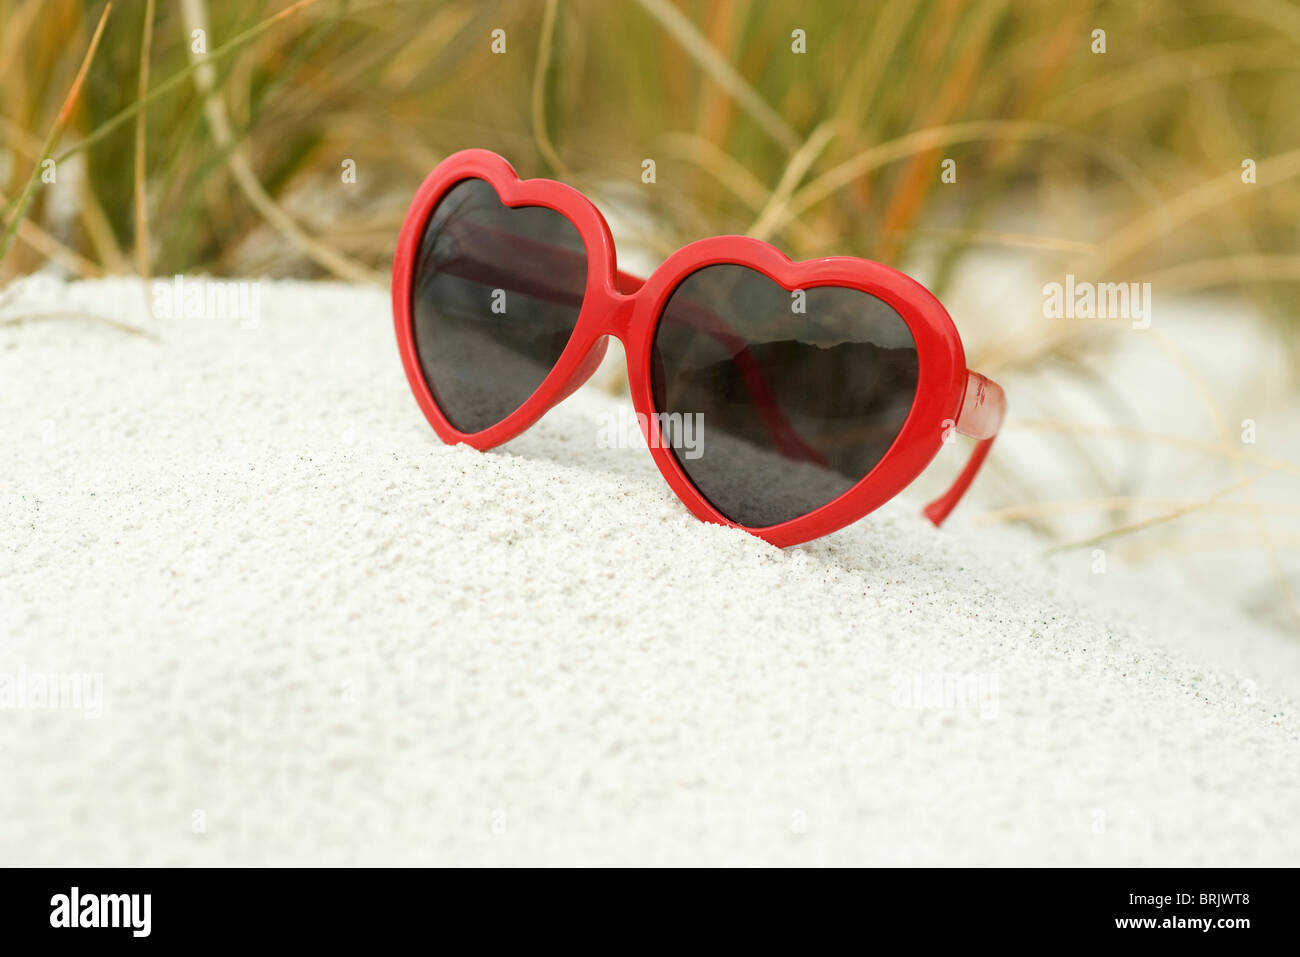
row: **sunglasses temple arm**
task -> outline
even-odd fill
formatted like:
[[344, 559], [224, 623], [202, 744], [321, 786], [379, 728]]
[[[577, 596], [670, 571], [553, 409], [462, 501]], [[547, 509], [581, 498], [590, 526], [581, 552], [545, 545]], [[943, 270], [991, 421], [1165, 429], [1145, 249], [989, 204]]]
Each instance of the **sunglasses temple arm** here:
[[939, 526], [949, 515], [969, 488], [988, 454], [1005, 417], [1007, 405], [1004, 391], [996, 383], [982, 375], [968, 370], [963, 404], [953, 428], [959, 433], [976, 439], [977, 443], [970, 459], [949, 490], [942, 496], [925, 507], [923, 513], [934, 525]]

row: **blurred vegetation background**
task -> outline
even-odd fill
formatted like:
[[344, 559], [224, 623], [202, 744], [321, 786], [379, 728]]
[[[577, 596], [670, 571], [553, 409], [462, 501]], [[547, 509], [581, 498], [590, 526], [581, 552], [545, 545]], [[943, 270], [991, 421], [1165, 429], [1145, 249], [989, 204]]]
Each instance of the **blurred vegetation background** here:
[[[383, 278], [406, 201], [439, 158], [468, 144], [496, 149], [527, 175], [567, 175], [615, 206], [630, 203], [646, 246], [660, 256], [699, 236], [728, 232], [763, 234], [799, 257], [843, 251], [905, 266], [922, 245], [940, 260], [932, 280], [939, 295], [962, 253], [981, 244], [1029, 244], [1046, 253], [1098, 241], [1096, 256], [1117, 273], [1147, 272], [1204, 260], [1221, 260], [1213, 276], [1185, 274], [1187, 284], [1238, 284], [1276, 313], [1294, 315], [1295, 285], [1272, 281], [1277, 272], [1300, 278], [1292, 256], [1300, 236], [1300, 7], [1282, 0], [1165, 0], [1063, 4], [1032, 0], [789, 3], [770, 0], [574, 0], [523, 2], [328, 0], [300, 3], [117, 0], [55, 155], [75, 194], [37, 189], [25, 216], [32, 226], [0, 265], [0, 279], [30, 271], [51, 257], [84, 275], [137, 269], [137, 176], [142, 173], [148, 268], [158, 274], [192, 271], [308, 276], [349, 272]], [[106, 3], [80, 0], [0, 0], [0, 188], [8, 202], [20, 195], [68, 92]], [[986, 228], [1010, 203], [1049, 228], [1022, 237]], [[941, 158], [955, 158], [961, 182], [979, 182], [979, 189], [946, 196], [936, 172]], [[135, 110], [146, 66], [149, 92], [139, 174]], [[259, 190], [289, 218], [270, 217], [236, 170], [246, 164]], [[660, 190], [639, 190], [642, 158], [655, 158]], [[1243, 158], [1262, 163], [1257, 190], [1239, 188]], [[357, 165], [356, 189], [342, 188], [342, 160]], [[492, 30], [506, 31], [506, 53], [490, 52]], [[206, 30], [205, 54], [193, 54], [193, 29]], [[808, 53], [792, 53], [794, 30], [805, 31]], [[1092, 53], [1094, 29], [1105, 29], [1106, 53]], [[142, 58], [148, 13], [153, 21], [148, 59]], [[205, 110], [203, 89], [212, 89], [217, 105]]]
[[[564, 178], [588, 193], [613, 222], [621, 257], [648, 269], [682, 243], [721, 232], [759, 235], [799, 258], [835, 253], [864, 255], [916, 273], [943, 299], [970, 258], [998, 250], [1031, 259], [1038, 276], [1152, 282], [1161, 297], [1209, 293], [1244, 302], [1296, 365], [1300, 253], [1300, 6], [1286, 0], [1084, 0], [916, 0], [789, 2], [782, 0], [308, 0], [264, 3], [194, 0], [115, 0], [96, 41], [103, 0], [0, 0], [0, 199], [4, 220], [0, 283], [47, 266], [69, 275], [198, 273], [338, 278], [384, 285], [398, 228], [415, 186], [444, 155], [471, 145], [499, 151], [523, 174]], [[1032, 336], [1006, 326], [1007, 311], [1041, 316], [1041, 298], [973, 306], [959, 316], [972, 366], [1004, 380], [1053, 364], [1088, 376], [1087, 354], [1112, 347], [1114, 336], [1090, 326], [1039, 323]], [[1084, 437], [1063, 435], [1106, 503], [1094, 529], [1102, 537], [1146, 520], [1120, 499], [1135, 488], [1089, 451]], [[1007, 501], [1018, 504], [1052, 497], [1003, 465]], [[1006, 515], [1062, 537], [1045, 508]], [[1285, 575], [1255, 510], [1256, 531], [1285, 594]], [[941, 183], [940, 163], [955, 159], [958, 184]], [[45, 158], [55, 158], [56, 185], [39, 179]], [[657, 164], [653, 187], [640, 179], [647, 157]], [[1255, 183], [1242, 182], [1244, 161], [1255, 163]], [[492, 50], [495, 30], [504, 30], [505, 53]]]

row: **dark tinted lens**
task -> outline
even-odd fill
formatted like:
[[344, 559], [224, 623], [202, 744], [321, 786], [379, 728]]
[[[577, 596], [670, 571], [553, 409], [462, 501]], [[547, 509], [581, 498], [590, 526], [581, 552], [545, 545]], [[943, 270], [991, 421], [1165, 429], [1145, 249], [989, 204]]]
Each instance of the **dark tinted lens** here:
[[469, 178], [455, 185], [439, 202], [425, 229], [414, 274], [411, 304], [415, 340], [424, 376], [439, 407], [458, 430], [472, 434], [499, 422], [525, 403], [557, 361], [576, 323], [585, 290], [588, 260], [580, 235], [571, 221], [553, 210], [536, 206], [506, 207], [488, 182]]
[[655, 407], [674, 429], [698, 415], [693, 443], [665, 438], [690, 479], [719, 512], [737, 523], [758, 529], [802, 516], [841, 495], [879, 463], [901, 429], [915, 397], [919, 370], [915, 344], [905, 321], [886, 303], [866, 293], [841, 287], [817, 287], [791, 293], [752, 268], [724, 263], [700, 269], [685, 279], [671, 295], [656, 334], [651, 359]]

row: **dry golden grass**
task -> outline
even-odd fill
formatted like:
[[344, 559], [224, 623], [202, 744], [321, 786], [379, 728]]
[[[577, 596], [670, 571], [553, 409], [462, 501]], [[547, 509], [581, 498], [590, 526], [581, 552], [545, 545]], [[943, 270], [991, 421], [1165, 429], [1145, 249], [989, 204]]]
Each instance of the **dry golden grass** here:
[[[1267, 307], [1293, 306], [1295, 223], [1300, 216], [1299, 17], [1289, 4], [1151, 3], [954, 2], [828, 3], [543, 0], [533, 3], [339, 1], [280, 4], [269, 17], [262, 4], [195, 1], [158, 5], [141, 0], [114, 9], [57, 157], [84, 159], [87, 201], [77, 224], [57, 240], [84, 259], [112, 268], [146, 231], [151, 261], [160, 273], [235, 264], [242, 244], [298, 190], [328, 190], [315, 199], [338, 218], [304, 235], [350, 254], [337, 260], [294, 242], [278, 266], [283, 272], [349, 274], [352, 264], [381, 275], [392, 248], [383, 228], [399, 218], [404, 198], [435, 159], [469, 143], [499, 149], [529, 175], [564, 171], [591, 188], [637, 182], [642, 158], [656, 157], [663, 189], [650, 202], [658, 245], [668, 248], [708, 231], [768, 236], [804, 256], [833, 248], [904, 264], [926, 225], [946, 224], [942, 261], [954, 264], [977, 235], [984, 244], [1004, 241], [984, 227], [1008, 200], [1034, 207], [1037, 195], [1081, 189], [1088, 198], [1049, 233], [1019, 238], [1049, 251], [1055, 244], [1098, 240], [1097, 263], [1117, 268], [1178, 270], [1201, 260], [1215, 265], [1184, 274], [1194, 282], [1253, 290]], [[1, 135], [9, 160], [0, 192], [20, 196], [104, 5], [73, 0], [0, 0]], [[944, 197], [935, 169], [940, 156], [956, 159], [963, 180], [980, 182], [979, 196]], [[338, 180], [341, 159], [355, 159], [365, 188], [364, 218]], [[26, 272], [48, 257], [24, 243], [0, 264], [0, 278]], [[1241, 189], [1240, 164], [1248, 156], [1260, 164], [1258, 189]], [[191, 53], [191, 32], [201, 20], [209, 35], [206, 55]], [[507, 54], [490, 54], [490, 30], [507, 30]], [[1106, 54], [1090, 53], [1090, 31], [1107, 30]], [[791, 53], [791, 31], [806, 30], [808, 53]], [[136, 216], [135, 188], [147, 182], [145, 216]], [[28, 218], [41, 224], [43, 200], [38, 189]], [[135, 109], [150, 76], [147, 116]]]

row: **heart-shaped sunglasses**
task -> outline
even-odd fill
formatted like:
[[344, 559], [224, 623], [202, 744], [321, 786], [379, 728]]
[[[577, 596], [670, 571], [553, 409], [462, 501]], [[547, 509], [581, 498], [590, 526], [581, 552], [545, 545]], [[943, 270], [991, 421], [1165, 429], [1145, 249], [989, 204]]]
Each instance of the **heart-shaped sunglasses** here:
[[808, 541], [850, 524], [890, 500], [918, 476], [954, 431], [978, 439], [973, 455], [949, 491], [924, 509], [937, 526], [956, 505], [985, 459], [1006, 411], [1004, 393], [994, 382], [967, 369], [960, 337], [945, 308], [923, 286], [892, 268], [864, 259], [837, 256], [795, 263], [769, 244], [742, 236], [701, 239], [674, 252], [646, 281], [617, 270], [613, 240], [604, 217], [584, 195], [562, 183], [540, 179], [522, 181], [503, 157], [473, 148], [455, 153], [439, 164], [420, 186], [405, 217], [395, 256], [391, 296], [399, 348], [409, 383], [430, 424], [444, 441], [486, 449], [516, 437], [595, 372], [613, 335], [625, 346], [630, 390], [640, 429], [659, 469], [680, 500], [701, 520], [740, 527], [781, 547]]

